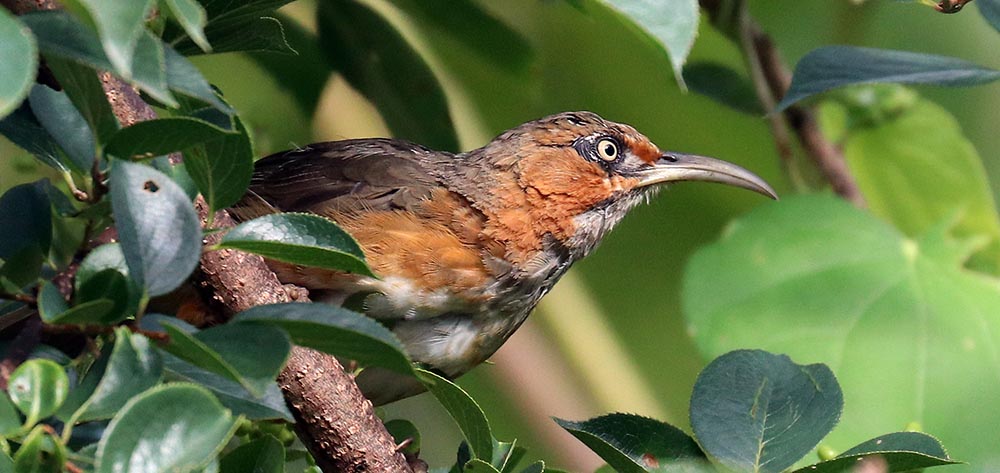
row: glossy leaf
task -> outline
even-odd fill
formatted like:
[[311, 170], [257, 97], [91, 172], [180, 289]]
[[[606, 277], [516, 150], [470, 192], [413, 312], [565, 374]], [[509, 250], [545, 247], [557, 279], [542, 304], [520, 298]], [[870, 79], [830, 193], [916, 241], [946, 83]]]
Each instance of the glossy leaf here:
[[[138, 0], [126, 2], [121, 2], [114, 0], [77, 0], [85, 7], [97, 27], [104, 51], [117, 72], [126, 79], [130, 78], [133, 64], [133, 57], [137, 55], [136, 49], [139, 41], [145, 30], [145, 19], [156, 2], [152, 0]], [[146, 58], [137, 58], [137, 62]]]
[[389, 22], [367, 6], [353, 0], [333, 0], [320, 3], [318, 14], [319, 42], [332, 66], [339, 72], [358, 90], [376, 105], [395, 137], [420, 143], [435, 149], [457, 151], [459, 147], [444, 92], [433, 72], [421, 57]]
[[8, 394], [12, 402], [27, 418], [24, 425], [32, 425], [56, 412], [66, 398], [69, 390], [69, 381], [63, 368], [54, 362], [42, 359], [31, 359], [21, 364], [10, 376], [8, 383]]
[[678, 81], [682, 81], [682, 69], [697, 37], [700, 11], [697, 0], [681, 0], [670, 2], [662, 2], [654, 0], [604, 0], [632, 21], [664, 47], [669, 57]]
[[989, 439], [1000, 421], [1000, 415], [976, 406], [1000, 404], [1000, 369], [991, 348], [1000, 336], [1000, 326], [988, 314], [1000, 313], [1000, 290], [993, 279], [963, 269], [961, 263], [973, 247], [946, 237], [942, 225], [912, 240], [882, 221], [827, 195], [783, 199], [780, 203], [764, 205], [734, 223], [722, 240], [695, 253], [686, 270], [683, 294], [684, 311], [698, 348], [709, 357], [740, 347], [756, 347], [831, 366], [845, 394], [845, 407], [839, 427], [823, 442], [844, 446], [915, 421], [940, 438], [954, 456], [973, 463], [995, 457], [995, 444]]
[[[70, 400], [83, 400], [73, 414], [73, 418], [78, 422], [112, 418], [132, 397], [154, 386], [160, 381], [163, 371], [163, 363], [158, 353], [147, 338], [141, 335], [133, 334], [125, 327], [116, 329], [114, 345], [106, 364], [96, 366], [89, 371], [79, 385], [84, 386], [94, 385], [93, 391], [88, 394], [85, 388], [79, 394], [74, 390]], [[99, 380], [95, 385], [93, 379]]]
[[0, 118], [5, 117], [15, 109], [27, 96], [32, 87], [37, 71], [37, 47], [34, 37], [29, 29], [7, 10], [0, 10], [0, 77], [5, 78], [0, 83]]
[[952, 233], [959, 238], [980, 238], [990, 243], [980, 254], [981, 266], [997, 271], [1000, 266], [1000, 221], [982, 160], [972, 143], [965, 137], [959, 124], [947, 111], [927, 100], [917, 99], [879, 121], [872, 120], [857, 126], [847, 134], [844, 144], [845, 157], [873, 213], [892, 223], [909, 236], [918, 236], [945, 220], [953, 221]]
[[184, 30], [188, 37], [204, 52], [211, 52], [211, 47], [205, 35], [204, 30], [207, 20], [207, 15], [203, 7], [195, 0], [167, 0], [165, 2], [173, 16]]
[[50, 204], [44, 181], [18, 185], [8, 190], [0, 196], [0, 228], [5, 229], [0, 242], [0, 260], [8, 261], [22, 251], [29, 251], [44, 255], [48, 253], [52, 236], [52, 226]]
[[119, 128], [119, 124], [107, 100], [100, 82], [93, 69], [68, 59], [46, 56], [46, 64], [53, 72], [71, 101], [88, 123], [94, 136], [98, 143], [103, 144]]
[[311, 348], [343, 358], [356, 361], [363, 366], [377, 366], [406, 374], [414, 374], [413, 368], [399, 340], [385, 327], [372, 319], [346, 309], [326, 304], [285, 303], [252, 307], [236, 315], [232, 322], [243, 323], [260, 323], [278, 326], [289, 334], [294, 344]]
[[700, 374], [695, 384], [690, 407], [691, 425], [701, 447], [717, 461], [735, 470], [778, 473], [791, 466], [815, 447], [836, 425], [843, 407], [843, 395], [833, 374], [828, 367], [820, 364], [800, 365], [793, 363], [788, 357], [757, 350], [737, 350], [716, 358]]
[[268, 434], [258, 439], [244, 444], [238, 447], [221, 459], [219, 466], [220, 473], [285, 473], [285, 455], [284, 446], [276, 439]]
[[1000, 71], [987, 68], [956, 58], [900, 51], [844, 46], [826, 46], [812, 51], [802, 58], [796, 66], [791, 85], [785, 96], [775, 109], [781, 110], [803, 99], [835, 88], [856, 84], [884, 83], [929, 84], [944, 86], [967, 86], [987, 83], [1000, 79]]
[[468, 444], [474, 459], [488, 460], [493, 458], [493, 436], [488, 420], [477, 402], [460, 387], [445, 378], [426, 370], [419, 370], [420, 375], [425, 378], [424, 384], [446, 410], [459, 427]]
[[[200, 0], [208, 18], [205, 35], [214, 53], [242, 51], [270, 51], [284, 53], [294, 53], [293, 49], [289, 46], [284, 37], [282, 24], [276, 18], [275, 10], [292, 0], [251, 0], [234, 4], [227, 0]], [[176, 47], [179, 52], [185, 55], [199, 54], [203, 52], [188, 36], [184, 31], [168, 26], [163, 37]]]
[[[225, 324], [198, 332], [192, 335], [166, 322], [161, 322], [171, 338], [171, 343], [163, 348], [170, 353], [195, 365], [237, 381], [257, 398], [263, 396], [268, 386], [273, 382], [288, 356], [291, 346], [287, 336], [281, 329], [272, 326], [251, 324]], [[252, 351], [246, 348], [253, 347]]]
[[187, 149], [194, 146], [210, 141], [220, 139], [231, 133], [221, 129], [205, 121], [189, 117], [168, 117], [150, 120], [141, 121], [120, 130], [111, 137], [106, 146], [106, 152], [122, 158], [134, 157], [153, 157]]
[[846, 473], [857, 471], [859, 461], [868, 457], [881, 457], [885, 462], [887, 468], [879, 471], [886, 473], [913, 471], [931, 467], [958, 463], [951, 459], [938, 440], [926, 434], [918, 432], [897, 432], [875, 438], [852, 448], [833, 459], [796, 470], [795, 473]]
[[185, 162], [188, 172], [209, 205], [212, 212], [231, 206], [244, 196], [252, 178], [254, 154], [249, 134], [239, 117], [233, 117], [235, 133], [226, 134], [219, 139], [208, 141], [185, 152]]
[[66, 462], [66, 455], [65, 446], [42, 426], [38, 426], [25, 437], [23, 442], [13, 458], [13, 471], [20, 473], [61, 473]]
[[[707, 463], [707, 459], [695, 441], [681, 430], [668, 424], [652, 419], [636, 415], [616, 413], [578, 422], [555, 419], [558, 424], [591, 449], [618, 472], [644, 472], [661, 465], [682, 467], [689, 463]], [[669, 469], [663, 471], [674, 471]]]
[[64, 92], [58, 92], [46, 86], [38, 84], [34, 86], [30, 94], [31, 109], [35, 116], [51, 137], [68, 156], [68, 163], [74, 171], [85, 174], [90, 172], [94, 161], [97, 149], [93, 135], [87, 121]]
[[[98, 445], [95, 473], [110, 473], [126, 471], [133, 473], [173, 471], [190, 471], [206, 466], [215, 457], [235, 431], [238, 421], [205, 389], [192, 385], [172, 384], [153, 388], [131, 399], [112, 420]], [[171, 452], [168, 456], [156, 452]]]
[[353, 238], [330, 220], [313, 214], [297, 213], [281, 213], [268, 215], [244, 222], [229, 231], [219, 243], [219, 247], [236, 249], [261, 255], [274, 260], [314, 267], [343, 271], [371, 276], [372, 274], [365, 261], [363, 252]]
[[145, 285], [150, 296], [168, 293], [182, 283], [195, 268], [201, 253], [201, 228], [193, 207], [183, 190], [167, 176], [150, 167], [117, 159], [113, 164], [110, 175], [110, 191], [113, 211], [123, 254], [128, 265], [130, 277]]

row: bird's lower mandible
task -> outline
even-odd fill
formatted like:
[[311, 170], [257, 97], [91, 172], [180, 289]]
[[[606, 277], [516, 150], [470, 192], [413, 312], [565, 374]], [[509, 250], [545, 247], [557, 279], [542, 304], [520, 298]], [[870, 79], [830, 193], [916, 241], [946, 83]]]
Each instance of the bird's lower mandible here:
[[[663, 185], [679, 181], [710, 181], [745, 188], [773, 198], [777, 195], [763, 179], [736, 165], [712, 158], [663, 151], [629, 125], [608, 121], [591, 112], [566, 112], [531, 121], [506, 131], [479, 149], [457, 154], [432, 150], [414, 143], [390, 139], [361, 139], [319, 143], [265, 157], [257, 162], [249, 192], [233, 211], [243, 220], [275, 212], [310, 212], [330, 218], [356, 238], [377, 278], [268, 261], [282, 282], [305, 286], [317, 301], [334, 304], [350, 302], [395, 332], [413, 359], [449, 377], [456, 378], [487, 359], [505, 342], [574, 261], [587, 256], [632, 207], [648, 200]], [[417, 381], [377, 369], [365, 369], [356, 381], [375, 404], [384, 404], [422, 391]]]

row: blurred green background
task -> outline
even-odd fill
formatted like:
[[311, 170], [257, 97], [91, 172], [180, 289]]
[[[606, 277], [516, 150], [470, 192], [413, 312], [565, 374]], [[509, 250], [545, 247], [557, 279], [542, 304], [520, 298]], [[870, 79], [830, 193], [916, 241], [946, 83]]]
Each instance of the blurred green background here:
[[[682, 270], [692, 251], [717, 237], [727, 221], [766, 201], [758, 195], [714, 185], [680, 184], [664, 192], [650, 204], [634, 211], [592, 256], [574, 266], [567, 282], [556, 287], [533, 319], [497, 357], [504, 366], [482, 366], [460, 381], [483, 405], [500, 439], [516, 439], [530, 450], [529, 456], [574, 469], [596, 465], [593, 457], [569, 446], [576, 443], [544, 417], [519, 415], [534, 401], [527, 389], [545, 393], [556, 408], [540, 407], [541, 414], [580, 419], [615, 409], [653, 415], [685, 427], [688, 398], [697, 373], [704, 364], [687, 336], [678, 298]], [[381, 0], [367, 2], [386, 15], [427, 59], [444, 86], [463, 149], [477, 148], [500, 132], [528, 120], [564, 110], [592, 110], [609, 119], [629, 123], [666, 149], [709, 155], [733, 161], [762, 175], [780, 192], [790, 189], [780, 171], [766, 120], [735, 112], [703, 97], [681, 91], [662, 53], [623, 22], [606, 15], [587, 15], [587, 8], [556, 0], [482, 0], [477, 3], [522, 35], [531, 46], [531, 56], [514, 66], [496, 61], [505, 51], [488, 58], [450, 34], [447, 22], [412, 21]], [[752, 0], [752, 13], [776, 41], [790, 65], [813, 48], [833, 43], [952, 55], [999, 69], [998, 34], [970, 7], [959, 15], [942, 15], [912, 3], [876, 0], [857, 5], [847, 0]], [[196, 63], [238, 110], [255, 135], [258, 156], [312, 142], [387, 133], [374, 109], [334, 76], [324, 89], [314, 115], [301, 111], [292, 92], [283, 88], [248, 55], [226, 54], [196, 59]], [[953, 113], [983, 158], [995, 191], [1000, 183], [1000, 135], [992, 118], [1000, 106], [996, 85], [966, 89], [919, 88], [920, 92]], [[452, 462], [459, 436], [433, 401], [417, 398], [386, 408], [386, 415], [413, 418], [424, 432], [424, 456], [433, 466]], [[654, 405], [610, 405], [594, 392], [595, 384], [615, 385], [628, 367], [635, 367]], [[0, 191], [18, 183], [35, 179], [42, 170], [25, 152], [0, 141]], [[739, 51], [704, 22], [690, 60], [716, 60], [743, 70]], [[598, 360], [582, 368], [596, 374], [597, 382], [583, 381], [577, 361], [596, 343], [618, 343], [630, 361]], [[310, 28], [314, 3], [297, 1], [282, 11]], [[545, 368], [547, 375], [562, 374], [569, 386], [536, 385], [530, 375]], [[610, 331], [574, 321], [580, 313], [597, 309]], [[552, 365], [507, 351], [540, 345]], [[303, 78], [316, 66], [285, 58], [283, 68], [301, 68]], [[593, 304], [581, 299], [572, 289], [580, 290]]]

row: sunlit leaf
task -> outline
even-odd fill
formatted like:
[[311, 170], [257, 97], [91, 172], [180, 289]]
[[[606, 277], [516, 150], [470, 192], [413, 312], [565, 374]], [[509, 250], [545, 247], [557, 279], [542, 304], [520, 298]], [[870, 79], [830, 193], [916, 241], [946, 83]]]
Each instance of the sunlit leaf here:
[[622, 13], [663, 46], [668, 54], [678, 81], [682, 81], [682, 69], [697, 37], [700, 12], [698, 0], [678, 0], [670, 2], [663, 2], [655, 0], [604, 0]]
[[69, 390], [68, 378], [63, 368], [54, 362], [42, 359], [31, 359], [21, 364], [10, 376], [8, 383], [8, 394], [12, 402], [27, 418], [25, 425], [33, 425], [40, 420], [52, 415], [60, 407], [67, 397]]
[[0, 77], [4, 78], [0, 83], [0, 119], [12, 112], [28, 95], [37, 72], [37, 46], [31, 31], [6, 10], [0, 10]]

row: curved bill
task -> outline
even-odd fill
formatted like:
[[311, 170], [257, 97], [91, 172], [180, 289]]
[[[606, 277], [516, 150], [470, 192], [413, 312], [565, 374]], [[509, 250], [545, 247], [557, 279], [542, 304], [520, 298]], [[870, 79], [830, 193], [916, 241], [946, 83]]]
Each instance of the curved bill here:
[[702, 156], [674, 153], [664, 153], [658, 161], [650, 168], [646, 168], [639, 173], [640, 180], [639, 187], [669, 182], [686, 181], [703, 181], [720, 183], [747, 189], [765, 195], [777, 201], [778, 197], [774, 190], [760, 177], [741, 167], [725, 161]]

